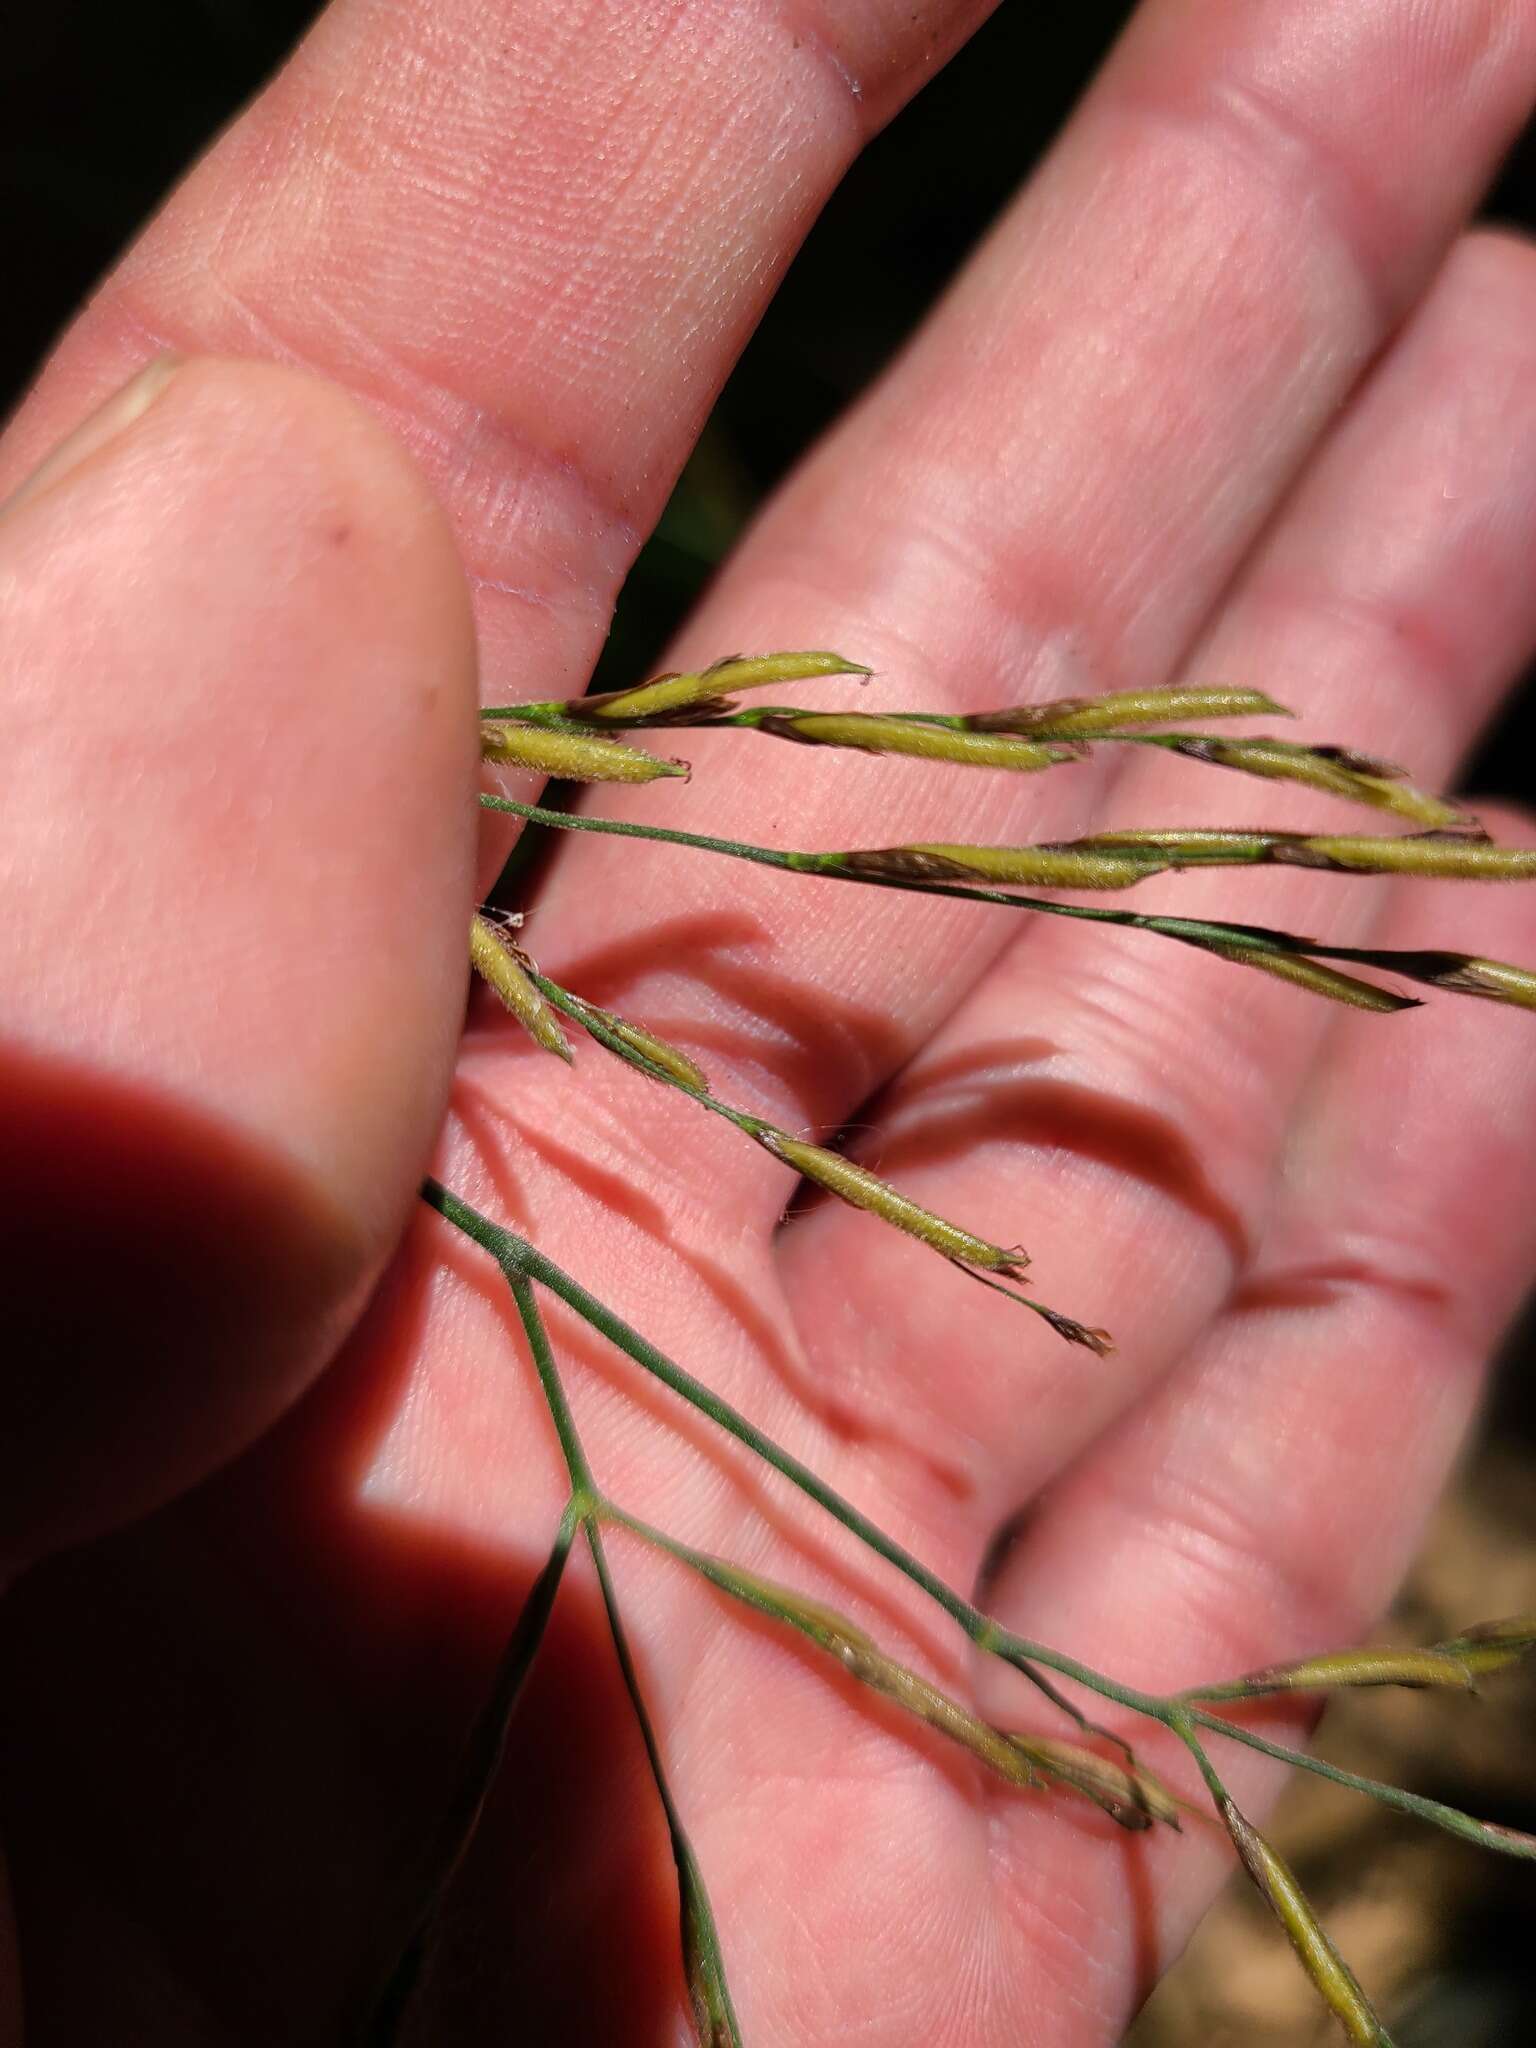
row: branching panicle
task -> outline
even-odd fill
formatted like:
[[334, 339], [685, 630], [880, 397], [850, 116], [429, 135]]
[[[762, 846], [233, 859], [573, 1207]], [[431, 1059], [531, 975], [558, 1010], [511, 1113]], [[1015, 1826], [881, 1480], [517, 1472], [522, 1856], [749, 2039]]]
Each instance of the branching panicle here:
[[[1536, 1839], [1321, 1761], [1212, 1710], [1278, 1694], [1392, 1686], [1470, 1691], [1536, 1646], [1536, 1616], [1484, 1623], [1428, 1648], [1359, 1647], [1326, 1652], [1166, 1696], [1148, 1694], [1000, 1626], [528, 1242], [430, 1181], [424, 1199], [496, 1260], [509, 1283], [570, 1476], [572, 1495], [549, 1558], [526, 1602], [484, 1713], [467, 1742], [455, 1803], [420, 1861], [416, 1895], [370, 2042], [392, 2040], [438, 1907], [480, 1807], [576, 1535], [584, 1535], [668, 1827], [677, 1874], [685, 1991], [703, 2048], [738, 2048], [742, 2041], [708, 1893], [673, 1799], [623, 1626], [602, 1539], [603, 1524], [633, 1531], [727, 1595], [807, 1639], [837, 1672], [960, 1748], [1017, 1791], [1055, 1785], [1100, 1808], [1126, 1827], [1177, 1826], [1185, 1803], [1141, 1766], [1123, 1735], [1089, 1723], [1063, 1683], [1175, 1735], [1196, 1762], [1216, 1816], [1349, 2040], [1386, 2045], [1387, 2033], [1281, 1857], [1230, 1799], [1201, 1740], [1214, 1735], [1330, 1780], [1492, 1850], [1536, 1860]], [[1331, 962], [1528, 1009], [1536, 1008], [1536, 971], [1454, 950], [1338, 947], [1267, 926], [1082, 906], [1021, 890], [1113, 891], [1191, 869], [1299, 867], [1322, 873], [1516, 881], [1536, 878], [1536, 850], [1499, 846], [1457, 805], [1413, 787], [1398, 767], [1344, 746], [1191, 732], [1190, 722], [1291, 715], [1265, 694], [1237, 687], [1135, 689], [970, 714], [737, 706], [735, 694], [813, 678], [870, 674], [841, 655], [816, 651], [730, 659], [600, 696], [496, 707], [483, 715], [485, 759], [570, 779], [640, 783], [686, 774], [686, 766], [618, 740], [620, 729], [730, 728], [806, 746], [1032, 774], [1082, 761], [1099, 745], [1143, 746], [1388, 812], [1418, 828], [1393, 835], [1151, 826], [1013, 847], [935, 841], [819, 852], [779, 850], [658, 825], [578, 815], [487, 792], [481, 804], [540, 826], [690, 848], [799, 875], [1144, 931], [1369, 1012], [1411, 1009], [1416, 1000]], [[757, 1456], [938, 1606], [977, 1650], [1017, 1669], [1086, 1733], [1117, 1743], [1125, 1760], [1040, 1732], [1002, 1728], [878, 1646], [866, 1631], [822, 1602], [683, 1544], [607, 1499], [585, 1456], [538, 1304], [546, 1289], [639, 1366]], [[546, 977], [485, 913], [470, 928], [471, 963], [540, 1047], [572, 1060], [561, 1018], [646, 1078], [683, 1093], [829, 1195], [911, 1237], [1080, 1344], [1105, 1354], [1110, 1338], [1022, 1293], [1028, 1257], [937, 1215], [853, 1160], [721, 1099], [686, 1051]]]

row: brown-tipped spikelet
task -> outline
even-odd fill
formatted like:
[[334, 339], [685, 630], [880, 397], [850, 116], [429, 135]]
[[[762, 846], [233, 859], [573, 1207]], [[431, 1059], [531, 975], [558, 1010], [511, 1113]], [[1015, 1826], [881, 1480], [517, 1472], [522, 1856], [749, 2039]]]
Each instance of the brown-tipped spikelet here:
[[1313, 959], [1217, 935], [1187, 941], [1238, 965], [1249, 966], [1313, 993], [1356, 1008], [1388, 1015], [1418, 1006], [1418, 1000], [1334, 970]]
[[1461, 993], [1536, 1010], [1536, 972], [1516, 965], [1472, 956], [1447, 953], [1441, 956], [1437, 971], [1425, 977], [1438, 986]]
[[1455, 806], [1400, 779], [1401, 773], [1394, 765], [1333, 747], [1313, 747], [1270, 739], [1236, 740], [1198, 735], [1169, 737], [1157, 743], [1190, 758], [1260, 777], [1291, 782], [1388, 811], [1431, 828], [1467, 823], [1466, 815]]
[[1030, 1261], [1020, 1248], [1005, 1249], [955, 1225], [913, 1201], [874, 1174], [837, 1153], [765, 1125], [753, 1132], [760, 1144], [807, 1179], [855, 1207], [863, 1210], [917, 1238], [952, 1261], [1011, 1278], [1018, 1278]]
[[1348, 2039], [1364, 2048], [1391, 2048], [1388, 2035], [1361, 1988], [1319, 1922], [1296, 1879], [1277, 1851], [1254, 1829], [1227, 1795], [1222, 1794], [1216, 1803], [1246, 1871], [1281, 1924], [1320, 1995], [1339, 2020]]
[[1100, 1357], [1108, 1357], [1115, 1349], [1115, 1341], [1109, 1331], [1100, 1327], [1088, 1326], [1043, 1304], [1026, 1303], [1052, 1328], [1068, 1342], [1084, 1347]]
[[1137, 845], [1101, 846], [1085, 841], [1072, 844], [1013, 847], [999, 847], [953, 843], [918, 843], [887, 848], [853, 850], [839, 855], [839, 866], [852, 874], [922, 881], [956, 881], [974, 884], [1103, 890], [1123, 889], [1171, 864], [1158, 850]]
[[1280, 1692], [1392, 1686], [1416, 1689], [1439, 1688], [1467, 1691], [1475, 1689], [1471, 1664], [1448, 1646], [1430, 1648], [1359, 1648], [1316, 1656], [1259, 1670], [1227, 1683], [1194, 1689], [1185, 1697], [1207, 1701], [1239, 1700]]
[[665, 674], [624, 690], [571, 700], [564, 708], [571, 718], [609, 724], [664, 723], [678, 715], [696, 713], [702, 706], [717, 714], [727, 709], [729, 693], [823, 677], [871, 674], [867, 667], [829, 651], [813, 650], [726, 658], [700, 671]]
[[1047, 1738], [1010, 1734], [1008, 1739], [1043, 1777], [1064, 1785], [1086, 1797], [1128, 1830], [1143, 1830], [1160, 1821], [1178, 1831], [1180, 1827], [1180, 1804], [1151, 1771], [1108, 1758], [1081, 1745]]
[[750, 1129], [757, 1142], [811, 1181], [850, 1205], [867, 1212], [927, 1244], [969, 1275], [1045, 1321], [1059, 1336], [1102, 1357], [1114, 1350], [1113, 1340], [1105, 1330], [1086, 1325], [999, 1283], [1003, 1280], [1019, 1281], [1030, 1260], [1021, 1247], [1004, 1248], [978, 1237], [915, 1202], [872, 1173], [826, 1148], [793, 1138], [771, 1126], [756, 1122]]
[[1407, 874], [1475, 880], [1522, 880], [1536, 876], [1536, 849], [1498, 847], [1481, 834], [1440, 830], [1397, 836], [1321, 835], [1282, 831], [1140, 828], [1025, 846], [995, 846], [929, 842], [843, 852], [835, 859], [850, 874], [911, 880], [981, 882], [999, 886], [1120, 890], [1158, 873], [1204, 867], [1273, 864], [1357, 874]]
[[1151, 1774], [1130, 1771], [1073, 1745], [1026, 1738], [999, 1729], [919, 1673], [883, 1652], [865, 1631], [826, 1606], [718, 1558], [670, 1546], [706, 1578], [737, 1599], [797, 1629], [835, 1659], [854, 1680], [964, 1748], [996, 1775], [1016, 1787], [1032, 1788], [1051, 1780], [1085, 1797], [1128, 1828], [1143, 1829], [1159, 1818], [1177, 1824], [1177, 1806]]
[[539, 1046], [570, 1063], [572, 1052], [556, 1016], [497, 927], [479, 913], [472, 920], [470, 930], [470, 957], [472, 965]]
[[500, 720], [481, 722], [481, 758], [499, 765], [524, 768], [543, 775], [578, 781], [639, 784], [688, 774], [686, 763], [653, 755], [608, 737], [586, 732]]
[[1457, 1637], [1434, 1646], [1437, 1652], [1455, 1659], [1475, 1677], [1502, 1671], [1520, 1662], [1536, 1645], [1536, 1615], [1527, 1614], [1473, 1625]]
[[1288, 709], [1256, 690], [1217, 687], [1197, 688], [1168, 688], [1111, 692], [1092, 697], [1073, 697], [974, 715], [966, 722], [975, 731], [1008, 732], [1066, 739], [1085, 739], [1119, 733], [1125, 730], [1198, 718], [1294, 715]]

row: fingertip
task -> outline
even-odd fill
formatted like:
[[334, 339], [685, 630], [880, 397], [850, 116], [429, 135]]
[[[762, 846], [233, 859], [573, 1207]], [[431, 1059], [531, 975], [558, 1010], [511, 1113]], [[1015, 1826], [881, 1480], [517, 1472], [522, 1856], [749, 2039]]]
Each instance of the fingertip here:
[[[0, 567], [10, 612], [0, 668], [9, 785], [0, 815], [0, 866], [17, 878], [0, 947], [0, 1122], [50, 1185], [46, 1202], [14, 1204], [7, 1266], [43, 1373], [10, 1384], [29, 1412], [1, 1432], [47, 1540], [101, 1526], [192, 1479], [254, 1435], [321, 1365], [397, 1237], [442, 1116], [460, 1022], [475, 847], [475, 661], [469, 602], [446, 522], [404, 451], [349, 397], [308, 375], [264, 364], [196, 359], [178, 366], [144, 411], [18, 505], [0, 525]], [[105, 1355], [132, 1371], [134, 1400], [100, 1405]], [[41, 1101], [73, 1151], [62, 1179], [53, 1171]], [[126, 1293], [144, 1345], [108, 1298]]]

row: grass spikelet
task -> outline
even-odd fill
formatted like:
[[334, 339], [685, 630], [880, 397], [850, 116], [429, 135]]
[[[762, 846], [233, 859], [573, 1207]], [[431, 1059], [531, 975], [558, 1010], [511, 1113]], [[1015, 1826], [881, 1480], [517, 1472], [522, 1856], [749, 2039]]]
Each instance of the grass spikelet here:
[[482, 914], [476, 914], [470, 925], [470, 956], [472, 967], [541, 1048], [572, 1064], [572, 1051], [558, 1020], [501, 931]]
[[838, 856], [842, 867], [855, 874], [899, 879], [980, 882], [999, 885], [1106, 890], [1124, 889], [1172, 864], [1157, 848], [1133, 844], [1120, 845], [1088, 840], [1035, 846], [1001, 847], [952, 843], [917, 843], [887, 848], [851, 850]]
[[1180, 1803], [1151, 1771], [1111, 1760], [1082, 1745], [1040, 1737], [1010, 1734], [1008, 1738], [1042, 1777], [1060, 1782], [1090, 1799], [1121, 1825], [1132, 1830], [1144, 1830], [1158, 1821], [1180, 1832]]
[[1420, 1006], [1418, 1000], [1328, 967], [1318, 960], [1232, 937], [1213, 936], [1187, 937], [1184, 941], [1236, 964], [1253, 968], [1313, 993], [1355, 1008], [1379, 1014], [1392, 1014]]
[[725, 658], [700, 671], [663, 674], [626, 690], [572, 699], [559, 708], [570, 718], [601, 724], [663, 724], [680, 714], [692, 714], [707, 706], [711, 713], [725, 713], [731, 693], [825, 677], [844, 675], [870, 676], [870, 668], [829, 651], [814, 650]]
[[1322, 1999], [1339, 2020], [1348, 2039], [1364, 2048], [1391, 2048], [1390, 2039], [1365, 1994], [1326, 1933], [1284, 1859], [1245, 1818], [1228, 1795], [1222, 1793], [1215, 1803], [1248, 1875], [1275, 1914]]
[[1522, 1661], [1536, 1644], [1536, 1615], [1521, 1615], [1504, 1619], [1476, 1624], [1454, 1638], [1434, 1646], [1436, 1651], [1456, 1659], [1472, 1674], [1479, 1676], [1502, 1671]]
[[773, 713], [755, 720], [756, 729], [787, 740], [940, 762], [1022, 772], [1035, 772], [1082, 758], [1080, 749], [1005, 734], [969, 731], [926, 720], [862, 713]]
[[1306, 745], [1271, 739], [1236, 740], [1204, 735], [1160, 736], [1155, 743], [1188, 758], [1260, 777], [1297, 783], [1331, 795], [1383, 809], [1427, 827], [1444, 827], [1467, 823], [1466, 814], [1448, 801], [1419, 790], [1400, 778], [1403, 773], [1392, 764], [1336, 747]]
[[1072, 1744], [1011, 1734], [997, 1727], [920, 1674], [883, 1652], [866, 1632], [830, 1608], [724, 1560], [687, 1548], [622, 1516], [625, 1523], [693, 1567], [702, 1576], [735, 1599], [794, 1628], [835, 1659], [856, 1682], [963, 1747], [994, 1774], [1017, 1788], [1035, 1788], [1052, 1781], [1087, 1799], [1129, 1829], [1142, 1830], [1159, 1820], [1178, 1827], [1178, 1804], [1150, 1773], [1126, 1768]]
[[689, 771], [685, 762], [653, 755], [609, 737], [546, 726], [521, 724], [511, 721], [483, 721], [480, 729], [482, 759], [496, 764], [527, 769], [540, 775], [575, 781], [642, 784], [665, 778], [686, 777]]
[[1318, 835], [1286, 831], [1142, 828], [1024, 846], [995, 846], [924, 842], [888, 848], [851, 850], [838, 856], [843, 867], [854, 874], [902, 879], [980, 881], [1006, 886], [1118, 891], [1158, 873], [1198, 868], [1271, 864], [1356, 874], [1403, 874], [1473, 880], [1522, 880], [1536, 876], [1536, 848], [1498, 847], [1481, 834], [1438, 830], [1398, 836]]
[[1429, 978], [1437, 985], [1448, 990], [1536, 1010], [1536, 972], [1516, 965], [1467, 955], [1445, 954], [1440, 957], [1445, 964]]
[[1439, 1688], [1462, 1691], [1476, 1690], [1471, 1664], [1448, 1646], [1429, 1648], [1366, 1647], [1319, 1655], [1259, 1670], [1227, 1683], [1194, 1690], [1183, 1696], [1209, 1703], [1255, 1698], [1276, 1693], [1390, 1686], [1418, 1689]]
[[699, 2048], [741, 2048], [743, 2040], [729, 1993], [713, 1920], [694, 1856], [690, 1849], [674, 1857], [678, 1867], [681, 1940], [684, 1976]]
[[1536, 878], [1536, 849], [1499, 846], [1482, 837], [1433, 831], [1396, 837], [1314, 835], [1286, 839], [1278, 838], [1270, 858], [1278, 862], [1367, 874], [1402, 874], [1462, 880], [1512, 881]]
[[655, 1067], [659, 1068], [683, 1088], [700, 1093], [708, 1092], [708, 1077], [693, 1060], [670, 1042], [646, 1028], [609, 1012], [605, 1014], [615, 1036]]
[[1259, 691], [1238, 688], [1177, 686], [1159, 689], [1118, 691], [1090, 697], [1072, 697], [973, 715], [965, 721], [973, 731], [1022, 734], [1078, 740], [1113, 734], [1137, 727], [1182, 722], [1187, 719], [1294, 715], [1285, 707]]
[[829, 1149], [794, 1138], [770, 1125], [753, 1122], [751, 1133], [761, 1145], [816, 1185], [928, 1245], [972, 1278], [1041, 1318], [1063, 1339], [1105, 1357], [1115, 1348], [1107, 1331], [1086, 1325], [999, 1282], [1020, 1281], [1030, 1260], [1021, 1247], [1004, 1248], [985, 1240], [920, 1205], [877, 1176]]
[[1020, 1277], [1030, 1260], [1021, 1249], [1000, 1247], [952, 1223], [915, 1202], [865, 1168], [835, 1152], [765, 1125], [754, 1133], [759, 1143], [810, 1181], [848, 1203], [911, 1235], [955, 1262], [1014, 1279]]

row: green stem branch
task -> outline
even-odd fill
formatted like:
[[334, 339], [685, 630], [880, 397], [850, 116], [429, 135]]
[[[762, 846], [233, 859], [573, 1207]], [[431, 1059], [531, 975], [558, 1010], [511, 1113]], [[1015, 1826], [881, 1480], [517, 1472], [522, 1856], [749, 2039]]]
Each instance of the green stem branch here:
[[[596, 1519], [601, 1504], [568, 1402], [530, 1276], [483, 1233], [475, 1238], [496, 1256], [511, 1287], [571, 1478], [574, 1499], [584, 1503], [581, 1519], [598, 1581], [618, 1665], [643, 1743], [667, 1829], [678, 1880], [684, 1969], [702, 2040], [711, 2048], [740, 2048], [740, 2030], [731, 2001], [717, 1929], [703, 1877], [671, 1789], [626, 1634]], [[476, 1216], [489, 1234], [497, 1227]]]
[[433, 1834], [399, 1890], [405, 1904], [401, 1918], [391, 1920], [393, 1955], [381, 1990], [370, 1995], [358, 2038], [365, 2048], [391, 2048], [399, 2036], [444, 1899], [476, 1831], [504, 1753], [508, 1731], [524, 1686], [544, 1638], [576, 1532], [591, 1511], [574, 1492], [562, 1515], [549, 1556], [529, 1590], [495, 1672], [488, 1695], [464, 1743], [449, 1800]]
[[1313, 1754], [1271, 1740], [1240, 1724], [1187, 1704], [1178, 1710], [1191, 1725], [1220, 1735], [1290, 1767], [1302, 1769], [1483, 1847], [1524, 1860], [1536, 1860], [1536, 1837], [1482, 1822], [1448, 1805], [1373, 1778], [1349, 1771]]
[[423, 1198], [449, 1221], [493, 1255], [507, 1274], [542, 1284], [632, 1360], [759, 1457], [904, 1576], [953, 1619], [978, 1648], [1013, 1665], [1080, 1723], [1084, 1717], [1041, 1676], [1040, 1666], [1139, 1715], [1170, 1727], [1193, 1753], [1199, 1748], [1196, 1727], [1218, 1734], [1287, 1765], [1313, 1773], [1477, 1844], [1526, 1860], [1536, 1860], [1536, 1838], [1474, 1819], [1444, 1804], [1339, 1768], [1303, 1751], [1280, 1744], [1179, 1698], [1153, 1695], [1122, 1684], [1074, 1658], [1006, 1630], [955, 1591], [808, 1468], [651, 1343], [517, 1233], [496, 1224], [431, 1179], [423, 1185]]
[[[1276, 928], [1071, 904], [997, 888], [866, 872], [849, 867], [845, 853], [780, 850], [679, 829], [565, 812], [484, 793], [479, 800], [484, 808], [556, 830], [636, 839], [708, 852], [779, 870], [853, 884], [969, 902], [1148, 933], [1212, 951], [1236, 943], [1248, 952], [1321, 959], [1362, 959], [1362, 949], [1333, 948]], [[1391, 951], [1371, 949], [1370, 963], [1389, 970], [1394, 963]], [[1410, 952], [1404, 961], [1422, 957]]]
[[[1033, 1665], [1041, 1665], [1131, 1710], [1163, 1720], [1168, 1709], [1161, 1700], [1120, 1684], [1074, 1659], [1007, 1632], [950, 1587], [803, 1464], [692, 1375], [668, 1357], [519, 1234], [490, 1221], [438, 1183], [429, 1179], [421, 1190], [426, 1201], [493, 1255], [510, 1274], [513, 1270], [547, 1288], [636, 1363], [754, 1453], [921, 1589], [983, 1650], [999, 1656], [1039, 1684]], [[1052, 1694], [1080, 1722], [1080, 1713]]]

